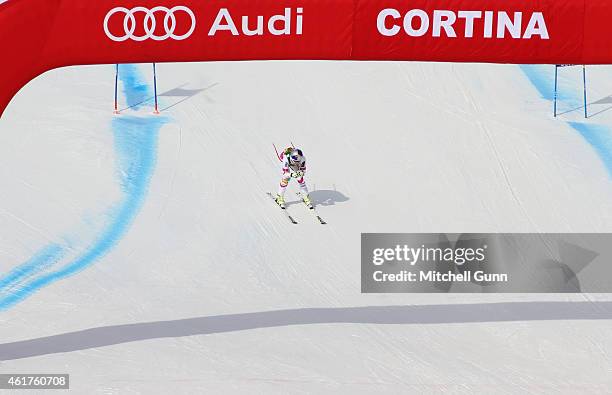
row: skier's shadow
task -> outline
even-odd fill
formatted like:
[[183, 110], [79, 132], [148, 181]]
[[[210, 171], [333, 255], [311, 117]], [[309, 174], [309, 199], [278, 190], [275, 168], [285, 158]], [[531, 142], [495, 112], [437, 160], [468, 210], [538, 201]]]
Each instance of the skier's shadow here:
[[[309, 195], [312, 201], [315, 206], [332, 206], [338, 203], [342, 203], [348, 201], [349, 199], [346, 195], [334, 189], [334, 190], [319, 189], [310, 192]], [[301, 203], [301, 200], [294, 200], [296, 201], [287, 202], [286, 205], [289, 206]]]

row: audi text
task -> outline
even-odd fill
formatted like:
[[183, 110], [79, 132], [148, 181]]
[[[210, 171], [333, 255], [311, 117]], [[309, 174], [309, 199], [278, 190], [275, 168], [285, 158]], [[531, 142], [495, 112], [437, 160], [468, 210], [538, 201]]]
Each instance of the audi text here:
[[[222, 8], [218, 13], [212, 26], [208, 33], [209, 36], [215, 36], [218, 32], [225, 31], [229, 31], [232, 35], [237, 36], [242, 33], [247, 36], [264, 35], [266, 28], [271, 35], [289, 35], [293, 33], [293, 10], [290, 8], [284, 8], [284, 14], [274, 15], [268, 19], [266, 24], [264, 16], [255, 16], [254, 21], [248, 16], [241, 16], [241, 23], [237, 25], [235, 20], [228, 8]], [[301, 35], [303, 31], [303, 8], [297, 8], [295, 12], [295, 35]]]

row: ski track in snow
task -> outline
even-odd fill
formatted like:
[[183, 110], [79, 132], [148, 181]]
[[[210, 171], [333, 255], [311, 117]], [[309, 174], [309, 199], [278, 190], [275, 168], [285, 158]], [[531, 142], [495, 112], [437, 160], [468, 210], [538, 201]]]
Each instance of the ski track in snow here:
[[[113, 118], [111, 125], [114, 141], [114, 146], [117, 157], [117, 173], [123, 194], [120, 200], [109, 207], [103, 220], [108, 223], [94, 240], [88, 243], [85, 251], [63, 265], [58, 264], [75, 247], [67, 243], [63, 245], [54, 243], [44, 247], [28, 261], [18, 266], [8, 273], [0, 277], [0, 310], [4, 310], [18, 303], [45, 286], [72, 275], [88, 267], [111, 251], [126, 233], [143, 204], [156, 163], [158, 132], [167, 119], [160, 117], [121, 116]], [[123, 87], [128, 108], [136, 110], [151, 97], [151, 88], [142, 79], [135, 65], [121, 65], [119, 74]]]
[[[566, 121], [566, 123], [579, 133], [594, 149], [604, 164], [610, 176], [612, 177], [612, 130], [608, 126], [584, 122], [574, 122]], [[549, 65], [522, 65], [521, 69], [538, 91], [544, 99], [552, 102], [554, 99], [554, 78]], [[558, 103], [563, 103], [575, 109], [584, 109], [583, 98], [576, 92], [582, 92], [581, 84], [575, 82], [569, 83], [561, 77], [559, 78]]]

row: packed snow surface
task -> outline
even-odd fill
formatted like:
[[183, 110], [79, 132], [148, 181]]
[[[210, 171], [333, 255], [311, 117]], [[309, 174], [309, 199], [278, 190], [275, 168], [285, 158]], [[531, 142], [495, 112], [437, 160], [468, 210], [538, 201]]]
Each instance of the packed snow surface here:
[[[371, 232], [612, 232], [612, 68], [588, 67], [590, 118], [583, 120], [581, 68], [561, 69], [560, 117], [552, 118], [552, 66], [351, 62], [247, 62], [233, 63], [157, 64], [160, 115], [154, 115], [152, 65], [121, 65], [119, 69], [119, 115], [113, 115], [115, 65], [66, 68], [48, 72], [25, 87], [10, 104], [0, 122], [0, 373], [71, 373], [71, 388], [79, 393], [244, 393], [327, 392], [368, 393], [382, 391], [401, 393], [605, 393], [612, 388], [612, 299], [609, 295], [465, 294], [360, 294], [360, 233]], [[320, 214], [329, 224], [321, 226], [295, 196], [295, 182], [287, 193], [288, 209], [300, 224], [292, 226], [265, 193], [276, 192], [281, 174], [272, 143], [280, 148], [295, 144], [304, 150], [308, 163], [307, 181]]]

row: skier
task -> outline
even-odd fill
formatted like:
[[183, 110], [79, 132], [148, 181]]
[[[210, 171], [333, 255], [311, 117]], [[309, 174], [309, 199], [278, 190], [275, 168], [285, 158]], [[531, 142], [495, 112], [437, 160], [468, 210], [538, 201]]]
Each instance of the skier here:
[[291, 178], [295, 178], [297, 181], [302, 191], [302, 200], [310, 209], [314, 208], [311, 201], [304, 177], [306, 170], [306, 161], [302, 151], [300, 149], [292, 147], [287, 147], [281, 154], [279, 158], [282, 164], [282, 177], [281, 179], [278, 193], [275, 199], [276, 203], [283, 209], [285, 209], [284, 195]]

